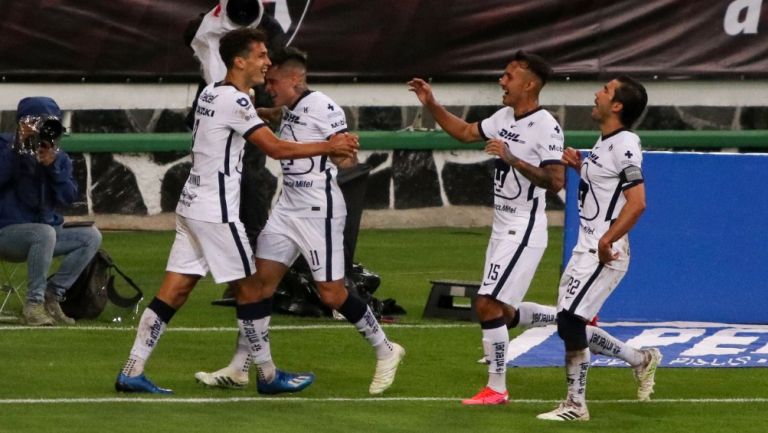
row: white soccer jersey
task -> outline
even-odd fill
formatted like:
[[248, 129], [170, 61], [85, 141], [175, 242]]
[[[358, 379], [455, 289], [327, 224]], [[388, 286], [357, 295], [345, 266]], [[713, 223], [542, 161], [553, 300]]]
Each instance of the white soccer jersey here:
[[188, 218], [202, 221], [226, 223], [239, 221], [240, 189], [242, 166], [242, 152], [246, 142], [245, 138], [255, 130], [266, 125], [257, 115], [248, 95], [240, 91], [230, 84], [216, 83], [207, 86], [198, 97], [193, 133], [192, 152], [193, 165], [180, 197], [176, 210], [178, 214]]
[[[626, 129], [621, 129], [607, 136], [601, 136], [589, 154], [582, 163], [580, 172], [581, 178], [579, 188], [580, 228], [578, 240], [573, 252], [585, 252], [596, 254], [599, 240], [618, 216], [626, 202], [623, 191], [642, 182], [642, 156], [640, 140], [636, 134]], [[628, 264], [629, 252], [628, 238], [626, 235], [613, 244], [614, 250], [619, 251], [621, 260], [613, 261], [607, 266], [626, 269]]]
[[[336, 180], [337, 168], [327, 155], [314, 157], [281, 161], [283, 176], [282, 192], [275, 207], [277, 211], [300, 217], [337, 217], [346, 215], [346, 208], [343, 196]], [[335, 133], [346, 131], [347, 127], [344, 112], [336, 103], [323, 93], [315, 91], [306, 91], [292, 107], [283, 107], [282, 117], [279, 134], [282, 139], [303, 142], [314, 142], [326, 140]]]
[[[535, 186], [525, 177], [507, 164], [500, 158], [496, 158], [494, 180], [494, 214], [492, 238], [506, 238], [531, 247], [547, 247], [547, 223], [545, 211], [545, 189]], [[513, 155], [528, 163], [537, 167], [555, 163], [560, 165], [563, 151], [564, 135], [558, 123], [551, 114], [541, 107], [516, 119], [512, 108], [504, 107], [489, 117], [479, 122], [479, 132], [485, 140], [495, 138], [503, 141]]]

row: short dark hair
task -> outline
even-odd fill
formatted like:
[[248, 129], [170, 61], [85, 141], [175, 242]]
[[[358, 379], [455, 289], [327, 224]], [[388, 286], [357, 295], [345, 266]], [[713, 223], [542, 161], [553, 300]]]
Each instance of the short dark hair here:
[[259, 30], [250, 27], [246, 27], [230, 31], [220, 38], [219, 54], [228, 70], [233, 67], [235, 57], [246, 57], [250, 48], [251, 43], [258, 42], [266, 44], [267, 39], [266, 34]]
[[625, 127], [631, 128], [646, 108], [648, 98], [646, 90], [642, 84], [630, 76], [625, 75], [621, 75], [616, 78], [620, 85], [615, 89], [614, 94], [613, 101], [621, 103], [623, 107], [620, 113], [620, 120]]
[[274, 51], [274, 52], [270, 54], [270, 59], [273, 65], [281, 65], [290, 62], [295, 62], [306, 68], [308, 56], [306, 52], [294, 47], [284, 47]]
[[514, 61], [520, 63], [524, 63], [524, 68], [529, 70], [541, 80], [542, 86], [546, 84], [547, 81], [552, 74], [552, 68], [544, 58], [536, 54], [522, 50], [518, 50], [512, 58], [510, 62]]

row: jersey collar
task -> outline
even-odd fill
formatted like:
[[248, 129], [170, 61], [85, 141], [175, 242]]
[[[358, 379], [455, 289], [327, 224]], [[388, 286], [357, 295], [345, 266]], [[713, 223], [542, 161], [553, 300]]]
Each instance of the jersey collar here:
[[519, 117], [516, 114], [515, 117], [515, 121], [518, 121], [523, 119], [543, 109], [544, 108], [540, 106], [529, 112]]
[[625, 127], [621, 127], [606, 135], [601, 135], [601, 141], [604, 140], [608, 139], [624, 131], [629, 131], [629, 129]]
[[313, 92], [312, 90], [306, 89], [299, 97], [289, 108], [290, 111], [293, 111], [297, 105], [298, 105], [301, 100]]

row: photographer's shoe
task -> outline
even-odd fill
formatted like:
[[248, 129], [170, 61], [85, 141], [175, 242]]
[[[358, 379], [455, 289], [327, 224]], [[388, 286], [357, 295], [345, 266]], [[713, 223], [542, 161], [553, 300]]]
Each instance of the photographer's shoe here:
[[73, 325], [76, 323], [74, 319], [67, 316], [62, 310], [59, 302], [55, 298], [46, 296], [44, 305], [46, 310], [50, 317], [54, 319], [56, 323], [60, 324], [69, 325]]
[[172, 394], [173, 390], [158, 387], [153, 383], [143, 374], [133, 377], [129, 377], [122, 373], [120, 373], [117, 378], [115, 384], [115, 389], [119, 392], [142, 393], [165, 394]]
[[27, 303], [23, 308], [24, 323], [29, 326], [51, 326], [55, 325], [55, 321], [47, 312], [43, 304], [31, 303]]
[[292, 393], [298, 392], [308, 387], [314, 382], [315, 376], [313, 373], [290, 373], [277, 369], [274, 379], [270, 382], [257, 381], [257, 391], [261, 394], [269, 394]]

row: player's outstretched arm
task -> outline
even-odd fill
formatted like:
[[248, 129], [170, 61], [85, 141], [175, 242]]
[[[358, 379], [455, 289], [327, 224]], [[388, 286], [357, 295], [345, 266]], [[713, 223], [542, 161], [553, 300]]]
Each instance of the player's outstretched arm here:
[[348, 133], [336, 134], [330, 140], [321, 142], [309, 142], [301, 143], [279, 139], [269, 128], [261, 128], [257, 129], [247, 137], [248, 141], [257, 146], [269, 156], [274, 159], [295, 159], [304, 158], [321, 155], [328, 155], [334, 157], [345, 158], [355, 156], [359, 147], [358, 135]]
[[282, 115], [282, 107], [260, 107], [256, 109], [259, 118], [263, 120], [272, 124], [279, 123], [281, 119]]
[[465, 142], [470, 142], [479, 141], [482, 139], [476, 122], [471, 124], [454, 115], [447, 110], [435, 99], [430, 85], [423, 80], [418, 78], [414, 78], [408, 82], [409, 90], [415, 94], [424, 107], [428, 109], [437, 123], [450, 135], [456, 139]]
[[485, 152], [489, 154], [498, 156], [505, 162], [531, 181], [535, 185], [539, 187], [544, 188], [553, 193], [559, 192], [564, 187], [565, 170], [564, 166], [556, 163], [538, 167], [520, 159], [511, 153], [503, 141], [496, 139], [491, 139], [486, 142]]

